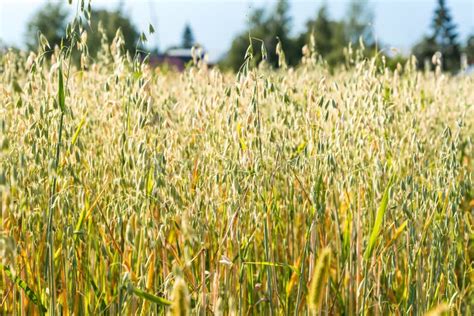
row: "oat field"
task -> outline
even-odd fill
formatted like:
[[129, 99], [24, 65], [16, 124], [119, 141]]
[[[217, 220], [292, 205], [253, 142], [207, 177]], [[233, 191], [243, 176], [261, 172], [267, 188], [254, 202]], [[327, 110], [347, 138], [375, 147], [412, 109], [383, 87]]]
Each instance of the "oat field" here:
[[469, 314], [473, 313], [474, 201], [473, 179], [474, 77], [455, 77], [441, 72], [417, 72], [414, 59], [390, 72], [381, 57], [366, 60], [359, 52], [347, 50], [347, 65], [332, 73], [310, 48], [300, 66], [294, 69], [244, 66], [237, 77], [197, 62], [182, 73], [155, 69], [121, 52], [120, 36], [93, 61], [82, 55], [83, 68], [73, 65], [68, 49], [56, 49], [53, 55], [6, 53], [0, 60], [0, 101], [1, 313], [11, 315], [163, 315], [378, 315]]

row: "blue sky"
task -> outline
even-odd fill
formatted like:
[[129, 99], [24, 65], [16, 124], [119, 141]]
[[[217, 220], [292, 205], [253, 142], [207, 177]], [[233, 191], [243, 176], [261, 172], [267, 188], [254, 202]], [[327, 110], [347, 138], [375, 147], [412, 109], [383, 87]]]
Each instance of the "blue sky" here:
[[[161, 50], [180, 42], [182, 30], [186, 22], [190, 22], [196, 38], [208, 50], [211, 60], [215, 60], [222, 56], [230, 46], [233, 37], [244, 29], [250, 14], [254, 8], [263, 7], [271, 8], [277, 0], [131, 0], [124, 0], [124, 10], [140, 30], [147, 31], [149, 22], [154, 25], [156, 32], [150, 40], [150, 44], [158, 44]], [[375, 13], [374, 30], [377, 39], [390, 46], [405, 52], [428, 31], [435, 6], [436, 0], [371, 0], [370, 3]], [[48, 0], [0, 0], [0, 39], [10, 45], [23, 46], [27, 20]], [[474, 0], [446, 0], [457, 25], [461, 40], [464, 41], [468, 34], [474, 34]], [[290, 0], [292, 21], [292, 32], [296, 34], [303, 29], [306, 21], [316, 15], [317, 10], [324, 1], [306, 0]], [[344, 17], [348, 0], [326, 0], [331, 17], [339, 19]], [[119, 4], [118, 0], [92, 0], [92, 6], [113, 9]]]

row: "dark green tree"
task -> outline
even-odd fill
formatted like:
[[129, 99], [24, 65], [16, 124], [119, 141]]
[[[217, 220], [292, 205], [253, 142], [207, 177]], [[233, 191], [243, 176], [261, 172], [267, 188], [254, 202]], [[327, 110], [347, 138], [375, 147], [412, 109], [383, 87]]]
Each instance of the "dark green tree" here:
[[[87, 45], [88, 45], [90, 56], [95, 57], [101, 46], [101, 42], [102, 36], [98, 30], [99, 21], [101, 21], [104, 32], [110, 44], [116, 34], [118, 29], [120, 28], [124, 38], [125, 44], [125, 49], [130, 52], [135, 52], [136, 46], [139, 38], [139, 34], [135, 27], [119, 6], [115, 11], [99, 10], [92, 10], [91, 15], [91, 25], [83, 25], [87, 31], [88, 35]], [[36, 49], [38, 45], [38, 35], [40, 31], [46, 38], [52, 48], [56, 45], [59, 45], [65, 36], [68, 12], [62, 2], [53, 3], [49, 2], [37, 12], [29, 22], [27, 28], [26, 42], [29, 49]]]
[[465, 53], [467, 58], [467, 62], [470, 64], [474, 64], [474, 34], [469, 36], [466, 42], [466, 44], [464, 48], [464, 53]]
[[413, 53], [420, 62], [432, 56], [437, 51], [441, 52], [442, 56], [442, 69], [450, 71], [455, 71], [459, 69], [460, 65], [460, 59], [461, 51], [460, 46], [457, 40], [458, 35], [456, 31], [456, 26], [451, 16], [445, 0], [438, 0], [431, 27], [432, 29], [432, 34], [428, 37], [425, 36], [422, 41], [413, 48]]
[[[250, 42], [250, 36], [257, 38], [261, 38], [265, 36], [264, 9], [257, 9], [251, 14], [248, 25], [248, 29], [240, 34], [235, 38], [233, 40], [230, 48], [223, 60], [220, 62], [221, 66], [237, 71], [240, 67], [244, 61], [244, 57]], [[257, 41], [252, 39], [252, 44], [256, 47], [261, 44]]]
[[276, 51], [276, 48], [279, 41], [285, 54], [286, 63], [290, 65], [296, 65], [299, 61], [301, 57], [301, 48], [297, 46], [297, 41], [289, 36], [289, 32], [291, 25], [291, 18], [289, 14], [289, 4], [287, 0], [279, 0], [269, 15], [263, 8], [255, 9], [251, 15], [247, 30], [238, 35], [233, 41], [230, 49], [221, 64], [223, 66], [234, 70], [238, 70], [244, 61], [245, 54], [250, 43], [249, 37], [251, 37], [254, 50], [254, 64], [260, 62], [262, 57], [260, 48], [263, 40], [267, 53], [268, 63], [274, 67], [277, 67], [279, 63], [279, 57]]
[[422, 69], [427, 62], [431, 63], [432, 56], [439, 50], [439, 47], [432, 36], [424, 36], [422, 40], [413, 46], [412, 50], [412, 54], [417, 58], [418, 62], [418, 68]]
[[315, 22], [309, 21], [307, 26], [309, 33], [313, 34], [315, 38], [315, 44], [317, 52], [323, 56], [327, 56], [333, 49], [332, 40], [334, 31], [331, 24], [331, 20], [329, 18], [326, 5], [323, 5], [319, 10]]
[[37, 48], [39, 43], [39, 33], [42, 33], [46, 37], [52, 49], [55, 45], [59, 45], [65, 36], [68, 12], [66, 8], [63, 4], [63, 2], [57, 2], [55, 3], [49, 2], [37, 12], [27, 24], [26, 43], [28, 49], [33, 50]]
[[100, 49], [102, 36], [99, 31], [99, 22], [101, 22], [103, 30], [110, 44], [120, 27], [125, 42], [124, 45], [125, 50], [133, 54], [136, 49], [140, 34], [127, 16], [123, 12], [120, 7], [114, 11], [100, 10], [92, 10], [90, 27], [87, 28], [88, 34], [88, 39], [87, 44], [89, 48], [89, 52], [92, 57], [96, 56], [99, 49]]
[[184, 48], [192, 48], [192, 47], [195, 43], [195, 38], [192, 30], [190, 25], [187, 23], [185, 26], [185, 27], [182, 34], [182, 41], [181, 46]]
[[291, 66], [297, 65], [301, 58], [301, 47], [298, 47], [296, 40], [290, 37], [290, 32], [292, 21], [292, 19], [289, 13], [290, 8], [288, 0], [279, 0], [267, 21], [269, 32], [263, 39], [268, 50], [268, 60], [271, 65], [275, 67], [279, 64], [279, 59], [278, 53], [276, 50], [277, 44], [280, 43], [285, 55], [285, 62]]
[[345, 32], [345, 25], [343, 22], [331, 20], [329, 17], [326, 4], [323, 4], [318, 11], [316, 19], [308, 21], [306, 25], [306, 31], [299, 36], [298, 42], [298, 46], [301, 47], [310, 42], [310, 35], [314, 36], [316, 51], [327, 61], [330, 66], [334, 66], [344, 61], [343, 49], [347, 44], [349, 40]]
[[344, 62], [345, 60], [344, 52], [344, 48], [347, 47], [349, 40], [347, 35], [344, 21], [331, 21], [332, 37], [330, 40], [331, 44], [331, 49], [325, 57], [329, 64], [333, 66]]
[[440, 47], [440, 51], [443, 55], [443, 65], [446, 70], [455, 70], [459, 69], [460, 61], [460, 48], [457, 39], [458, 35], [456, 31], [456, 26], [451, 16], [449, 9], [447, 8], [445, 0], [438, 0], [438, 6], [435, 11], [435, 17], [433, 21], [433, 37], [435, 41]]

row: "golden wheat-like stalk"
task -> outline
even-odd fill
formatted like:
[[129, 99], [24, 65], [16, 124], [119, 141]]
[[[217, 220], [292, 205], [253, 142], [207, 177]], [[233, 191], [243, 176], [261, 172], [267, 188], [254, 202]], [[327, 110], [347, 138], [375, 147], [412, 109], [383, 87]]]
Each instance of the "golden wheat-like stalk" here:
[[331, 257], [330, 248], [324, 248], [318, 258], [311, 282], [310, 288], [307, 299], [308, 305], [311, 311], [316, 312], [320, 310], [324, 291], [326, 285], [329, 278], [329, 270]]

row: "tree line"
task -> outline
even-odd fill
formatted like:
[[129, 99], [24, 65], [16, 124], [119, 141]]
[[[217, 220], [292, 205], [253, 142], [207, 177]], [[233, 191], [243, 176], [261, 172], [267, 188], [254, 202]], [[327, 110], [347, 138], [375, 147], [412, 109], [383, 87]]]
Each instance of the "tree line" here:
[[[256, 9], [252, 14], [246, 30], [234, 39], [230, 49], [226, 56], [221, 62], [222, 66], [235, 70], [239, 69], [251, 40], [253, 45], [259, 45], [262, 40], [268, 51], [267, 58], [269, 63], [275, 67], [279, 64], [276, 49], [278, 42], [282, 46], [285, 53], [287, 63], [293, 66], [298, 64], [302, 57], [302, 48], [313, 38], [316, 51], [332, 68], [345, 62], [344, 49], [349, 43], [356, 48], [364, 44], [364, 53], [368, 56], [376, 54], [386, 54], [389, 66], [394, 67], [397, 62], [405, 60], [403, 56], [392, 56], [379, 49], [385, 45], [374, 38], [372, 29], [374, 18], [374, 14], [367, 0], [353, 0], [349, 2], [345, 19], [341, 20], [331, 19], [328, 13], [327, 2], [324, 2], [317, 12], [314, 18], [307, 21], [305, 29], [301, 34], [291, 37], [290, 32], [292, 19], [289, 13], [289, 2], [285, 0], [279, 0], [271, 11]], [[417, 58], [419, 67], [424, 68], [427, 63], [431, 69], [434, 65], [425, 61], [431, 61], [433, 55], [437, 52], [441, 53], [442, 70], [454, 72], [461, 68], [461, 56], [465, 56], [465, 63], [474, 63], [474, 34], [469, 37], [464, 45], [460, 43], [456, 25], [445, 0], [437, 0], [437, 2], [429, 32], [412, 48], [412, 53]], [[257, 52], [256, 64], [260, 61], [261, 57]]]
[[[273, 7], [268, 10], [261, 8], [254, 9], [245, 30], [234, 38], [226, 55], [218, 63], [223, 68], [237, 71], [242, 65], [247, 49], [251, 43], [255, 48], [264, 45], [267, 64], [278, 68], [282, 57], [277, 51], [277, 47], [284, 52], [284, 63], [290, 66], [296, 66], [302, 58], [304, 46], [312, 41], [315, 50], [333, 69], [345, 62], [344, 49], [349, 44], [356, 48], [364, 45], [364, 53], [368, 56], [375, 54], [385, 54], [379, 49], [385, 46], [374, 39], [372, 26], [374, 18], [373, 12], [367, 0], [350, 0], [344, 20], [333, 20], [328, 13], [327, 1], [323, 3], [312, 18], [307, 21], [304, 30], [299, 34], [291, 35], [292, 19], [290, 12], [290, 5], [288, 0], [278, 0]], [[442, 70], [454, 72], [461, 68], [462, 55], [466, 63], [474, 63], [474, 34], [470, 36], [464, 44], [460, 43], [456, 25], [445, 0], [438, 0], [429, 32], [413, 47], [412, 52], [417, 58], [419, 67], [433, 67], [429, 61], [436, 52], [441, 52]], [[104, 40], [111, 41], [119, 28], [125, 41], [125, 49], [133, 54], [140, 46], [142, 35], [124, 12], [121, 5], [114, 10], [91, 9], [90, 25], [86, 27], [88, 31], [87, 45], [92, 59], [96, 56]], [[60, 3], [48, 3], [35, 14], [28, 24], [26, 38], [27, 48], [34, 51], [40, 42], [39, 32], [46, 38], [51, 46], [59, 45], [66, 37], [66, 28], [68, 12], [64, 5]], [[184, 28], [181, 43], [175, 47], [189, 48], [197, 43], [191, 27], [188, 23]], [[391, 56], [387, 54], [388, 66], [404, 60], [402, 56]], [[259, 63], [262, 58], [261, 50], [256, 50], [252, 63]], [[155, 47], [154, 54], [159, 51]]]

